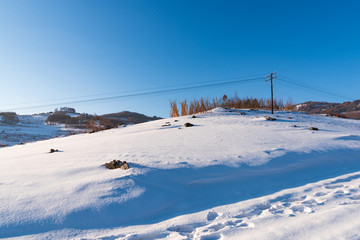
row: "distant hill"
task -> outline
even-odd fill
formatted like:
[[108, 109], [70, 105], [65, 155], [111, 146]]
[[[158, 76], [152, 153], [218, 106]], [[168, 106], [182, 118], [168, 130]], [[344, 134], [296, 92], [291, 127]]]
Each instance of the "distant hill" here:
[[59, 136], [71, 135], [76, 133], [87, 132], [94, 132], [117, 127], [126, 124], [135, 124], [160, 119], [159, 117], [149, 117], [145, 115], [133, 112], [126, 111], [118, 113], [107, 114], [102, 116], [92, 115], [84, 113], [82, 114], [76, 113], [75, 109], [63, 107], [53, 112], [30, 115], [18, 115], [13, 112], [0, 112], [0, 148], [17, 144], [31, 142], [53, 138]]
[[352, 102], [348, 101], [343, 103], [338, 103], [318, 102], [314, 102], [310, 101], [295, 105], [295, 110], [309, 113], [314, 114], [327, 114], [335, 116], [347, 118], [358, 119], [360, 120], [360, 100], [356, 100]]
[[136, 124], [150, 121], [162, 119], [162, 118], [156, 116], [150, 117], [143, 114], [138, 113], [134, 112], [127, 111], [123, 111], [121, 112], [102, 115], [99, 117], [104, 117], [109, 119], [111, 120], [115, 120], [128, 124]]
[[63, 111], [56, 111], [50, 115], [45, 121], [49, 124], [64, 124], [69, 127], [73, 128], [88, 129], [92, 131], [96, 131], [101, 130], [117, 127], [121, 125], [128, 124], [136, 124], [155, 120], [162, 119], [156, 116], [152, 117], [149, 117], [143, 114], [138, 113], [134, 112], [125, 111], [121, 112], [102, 115], [79, 114], [74, 109], [74, 112], [70, 113]]

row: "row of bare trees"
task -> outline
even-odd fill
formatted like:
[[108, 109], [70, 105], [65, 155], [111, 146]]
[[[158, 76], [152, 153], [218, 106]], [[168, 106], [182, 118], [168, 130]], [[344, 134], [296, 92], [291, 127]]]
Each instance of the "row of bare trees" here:
[[121, 121], [107, 118], [105, 117], [95, 115], [85, 114], [81, 114], [78, 116], [73, 117], [69, 116], [64, 112], [56, 112], [56, 113], [49, 115], [45, 122], [48, 124], [64, 124], [68, 127], [71, 127], [83, 129], [83, 128], [87, 129], [91, 132], [94, 132], [102, 130], [109, 129], [116, 127], [123, 124]]
[[14, 125], [18, 123], [19, 123], [19, 119], [16, 113], [14, 112], [0, 112], [0, 122], [5, 124]]
[[[175, 117], [195, 114], [204, 112], [208, 111], [217, 107], [251, 109], [271, 109], [271, 99], [265, 98], [251, 98], [253, 97], [240, 98], [235, 95], [234, 97], [230, 98], [225, 94], [221, 99], [217, 98], [204, 98], [196, 99], [189, 101], [184, 99], [180, 104], [180, 113], [178, 108], [178, 104], [176, 100], [170, 100], [170, 116]], [[274, 99], [274, 110], [282, 110], [280, 109], [288, 110], [292, 110], [294, 105], [291, 99], [290, 99], [284, 104], [282, 99]]]

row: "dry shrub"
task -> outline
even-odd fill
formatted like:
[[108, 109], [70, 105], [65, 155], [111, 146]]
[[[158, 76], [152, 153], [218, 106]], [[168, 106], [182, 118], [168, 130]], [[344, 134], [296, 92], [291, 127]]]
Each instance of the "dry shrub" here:
[[206, 110], [206, 105], [205, 101], [201, 96], [200, 101], [200, 105], [199, 103], [200, 107], [199, 105], [200, 109], [200, 112], [205, 112]]
[[291, 111], [295, 109], [295, 105], [291, 98], [289, 98], [285, 104], [283, 108], [284, 110]]
[[184, 100], [184, 101], [180, 103], [181, 107], [181, 116], [189, 115], [188, 114], [188, 109], [187, 100]]
[[213, 100], [212, 98], [212, 106], [210, 107], [215, 108], [219, 106], [220, 106], [218, 98], [214, 98]]
[[172, 100], [171, 102], [170, 100], [170, 116], [173, 117], [179, 117], [179, 112], [177, 106], [176, 100]]
[[188, 113], [190, 115], [195, 114], [195, 105], [194, 100], [190, 102]]
[[[202, 96], [199, 100], [195, 99], [190, 101], [185, 100], [180, 103], [181, 107], [181, 115], [191, 115], [205, 112], [218, 107], [234, 108], [253, 109], [271, 109], [271, 98], [261, 98], [245, 97], [240, 99], [235, 92], [235, 97], [229, 98], [225, 94], [221, 99], [215, 98], [209, 99], [208, 97], [204, 98]], [[276, 110], [284, 109], [289, 110], [293, 110], [288, 108], [294, 105], [290, 99], [284, 106], [282, 99], [274, 99], [273, 103], [275, 111]], [[170, 101], [170, 117], [179, 117], [179, 112], [177, 106], [176, 101]]]

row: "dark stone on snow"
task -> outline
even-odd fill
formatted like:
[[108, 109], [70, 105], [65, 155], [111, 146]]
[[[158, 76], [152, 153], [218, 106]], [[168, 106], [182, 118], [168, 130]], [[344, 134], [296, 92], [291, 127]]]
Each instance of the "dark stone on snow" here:
[[58, 149], [50, 149], [50, 153], [58, 152]]
[[192, 117], [193, 118], [197, 118], [194, 114]]
[[129, 166], [127, 162], [126, 161], [114, 160], [112, 161], [108, 162], [110, 163], [105, 163], [104, 166], [109, 169], [115, 169], [120, 168], [124, 170], [130, 169], [129, 168]]
[[309, 127], [310, 130], [318, 131], [319, 129], [315, 127]]
[[265, 119], [269, 121], [275, 121], [276, 119], [277, 118], [273, 118], [269, 116], [266, 116]]
[[187, 123], [184, 124], [184, 127], [191, 127], [195, 125], [192, 124], [187, 122]]

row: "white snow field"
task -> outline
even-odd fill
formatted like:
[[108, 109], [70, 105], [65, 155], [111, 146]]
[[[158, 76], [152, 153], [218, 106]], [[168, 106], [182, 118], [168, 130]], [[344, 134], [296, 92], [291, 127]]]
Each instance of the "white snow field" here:
[[[205, 114], [198, 114], [196, 119], [190, 116], [161, 120], [90, 134], [83, 134], [8, 147], [0, 149], [0, 238], [31, 239], [230, 239], [360, 239], [360, 121], [287, 112], [275, 112], [276, 121], [268, 121], [263, 117], [270, 114], [264, 111], [233, 110], [218, 108]], [[129, 170], [116, 169], [111, 171], [102, 165], [114, 159], [126, 161], [131, 165]], [[194, 123], [193, 127], [182, 127], [185, 122]], [[319, 131], [308, 130], [310, 126], [319, 128]], [[50, 148], [58, 149], [59, 152], [49, 153]], [[161, 127], [169, 121], [171, 126]]]

